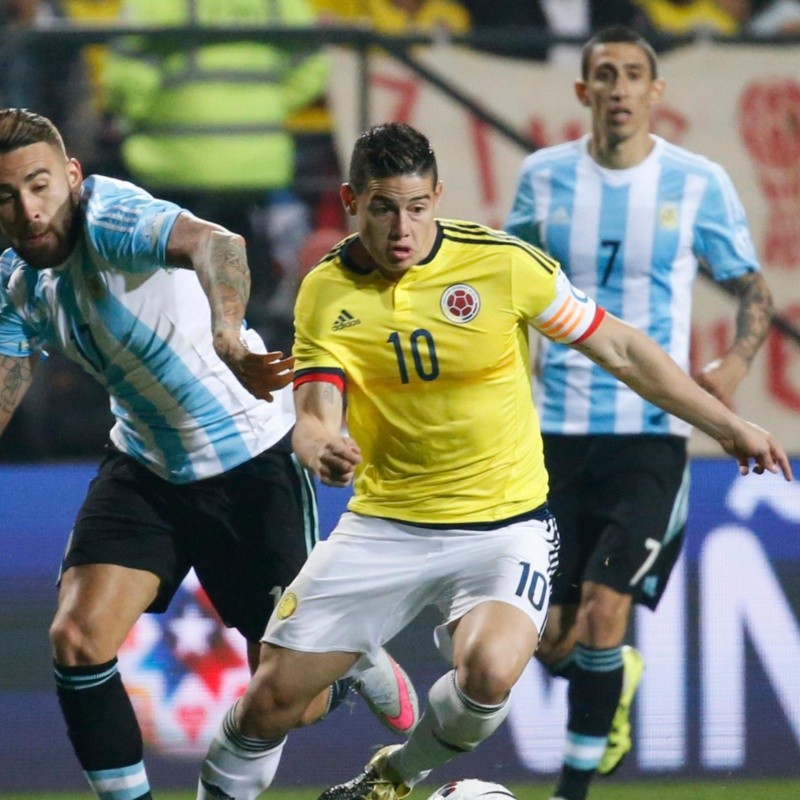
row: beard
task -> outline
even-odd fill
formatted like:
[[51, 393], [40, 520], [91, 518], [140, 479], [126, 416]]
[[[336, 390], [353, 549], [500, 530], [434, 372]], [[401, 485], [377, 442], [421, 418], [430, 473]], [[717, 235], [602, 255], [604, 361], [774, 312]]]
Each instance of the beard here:
[[46, 239], [39, 243], [31, 244], [23, 240], [14, 244], [13, 249], [33, 268], [38, 270], [59, 266], [68, 258], [74, 249], [80, 227], [79, 204], [79, 192], [70, 192], [52, 217], [48, 226], [40, 230], [34, 229], [29, 232], [38, 235], [46, 235]]

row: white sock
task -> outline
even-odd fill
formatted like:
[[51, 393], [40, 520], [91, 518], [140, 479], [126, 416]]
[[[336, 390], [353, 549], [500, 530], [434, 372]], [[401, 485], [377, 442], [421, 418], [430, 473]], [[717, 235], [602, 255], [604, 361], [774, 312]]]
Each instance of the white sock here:
[[470, 751], [495, 731], [506, 718], [509, 708], [508, 699], [499, 705], [482, 705], [468, 698], [457, 685], [455, 669], [436, 680], [429, 692], [427, 707], [407, 742], [390, 756], [389, 764], [400, 776], [405, 784], [411, 786], [424, 778], [431, 769], [448, 762], [461, 753]]
[[197, 800], [219, 800], [226, 797], [238, 800], [253, 800], [270, 785], [277, 771], [286, 737], [276, 740], [262, 740], [244, 736], [237, 731], [234, 720], [235, 704], [226, 714], [203, 762], [197, 792]]

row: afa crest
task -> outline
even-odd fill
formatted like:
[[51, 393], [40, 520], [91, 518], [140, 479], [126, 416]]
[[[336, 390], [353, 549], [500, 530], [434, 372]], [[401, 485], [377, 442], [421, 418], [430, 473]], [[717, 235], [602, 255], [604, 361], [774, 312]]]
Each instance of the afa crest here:
[[679, 212], [677, 204], [673, 202], [664, 202], [659, 209], [659, 223], [660, 227], [666, 230], [674, 230], [678, 228], [679, 224]]
[[456, 284], [450, 286], [443, 292], [440, 303], [441, 309], [444, 315], [449, 321], [462, 324], [473, 320], [479, 313], [481, 304], [480, 297], [476, 290], [468, 284]]

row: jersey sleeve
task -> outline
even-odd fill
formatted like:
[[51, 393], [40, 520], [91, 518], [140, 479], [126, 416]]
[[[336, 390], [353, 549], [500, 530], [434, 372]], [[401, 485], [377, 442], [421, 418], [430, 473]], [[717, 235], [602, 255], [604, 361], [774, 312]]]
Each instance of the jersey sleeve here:
[[33, 349], [24, 328], [23, 320], [12, 306], [3, 301], [0, 305], [0, 355], [22, 358], [32, 355]]
[[556, 272], [552, 281], [551, 299], [547, 305], [530, 319], [531, 324], [541, 333], [553, 341], [564, 344], [576, 344], [588, 338], [596, 329], [605, 315], [605, 310], [591, 298], [573, 285], [559, 267]]
[[0, 355], [22, 358], [31, 355], [33, 349], [26, 330], [23, 318], [13, 302], [9, 288], [10, 281], [15, 268], [16, 257], [12, 250], [7, 250], [0, 258]]
[[539, 227], [536, 222], [535, 211], [536, 207], [535, 184], [528, 158], [521, 167], [518, 183], [511, 210], [505, 224], [505, 230], [525, 241], [540, 247], [542, 245]]
[[174, 203], [157, 199], [132, 184], [120, 181], [102, 181], [97, 175], [86, 180], [86, 189], [89, 194], [86, 209], [86, 235], [93, 246], [103, 258], [121, 269], [133, 272], [147, 272], [166, 265], [166, 252], [168, 239], [176, 219], [183, 209]]
[[710, 180], [701, 200], [696, 223], [695, 254], [710, 267], [715, 280], [721, 281], [759, 270], [759, 263], [752, 240], [744, 208], [729, 176], [719, 165], [715, 165]]
[[301, 284], [296, 301], [294, 319], [295, 335], [292, 355], [295, 357], [295, 367], [294, 388], [312, 381], [332, 382], [343, 393], [346, 385], [344, 370], [326, 346], [324, 333], [320, 321], [324, 316], [318, 307], [321, 295], [321, 287], [312, 272]]

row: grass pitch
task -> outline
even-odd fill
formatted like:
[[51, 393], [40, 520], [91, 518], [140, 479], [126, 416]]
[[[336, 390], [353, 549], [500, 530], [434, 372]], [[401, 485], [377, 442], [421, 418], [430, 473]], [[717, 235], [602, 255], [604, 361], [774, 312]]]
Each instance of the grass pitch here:
[[[800, 780], [788, 779], [752, 780], [723, 780], [705, 782], [653, 781], [632, 783], [603, 781], [596, 781], [590, 793], [590, 800], [793, 800], [800, 797]], [[83, 793], [0, 793], [0, 800], [89, 800], [92, 796], [88, 791]], [[295, 789], [275, 788], [269, 790], [262, 795], [263, 800], [316, 800], [321, 790], [310, 788]], [[508, 785], [519, 800], [549, 800], [553, 787], [552, 783]], [[194, 792], [163, 791], [154, 793], [156, 800], [194, 800]], [[414, 792], [414, 797], [423, 800], [435, 790], [436, 786], [427, 784]]]

